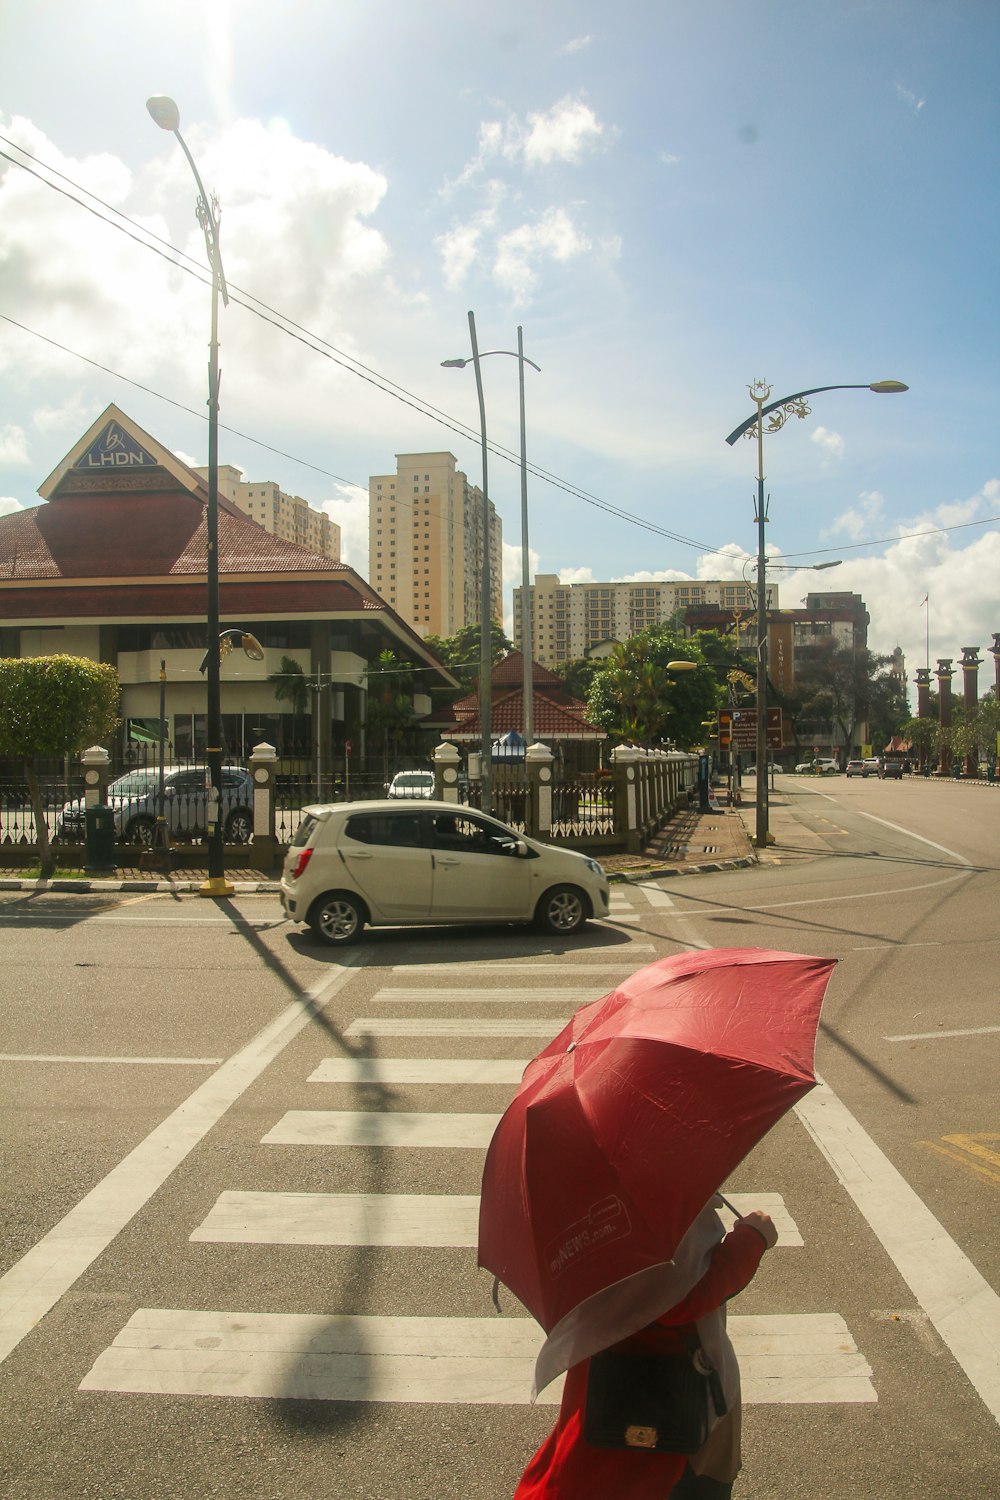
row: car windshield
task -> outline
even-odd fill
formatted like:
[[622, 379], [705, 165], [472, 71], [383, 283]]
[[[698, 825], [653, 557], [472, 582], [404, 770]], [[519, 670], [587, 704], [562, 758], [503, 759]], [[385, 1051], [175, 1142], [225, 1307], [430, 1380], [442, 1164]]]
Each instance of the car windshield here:
[[394, 779], [394, 785], [403, 788], [428, 786], [433, 781], [432, 772], [419, 772], [399, 773]]
[[127, 797], [147, 794], [150, 788], [158, 784], [158, 771], [154, 769], [144, 769], [130, 772], [109, 785], [108, 791], [111, 795], [119, 797]]

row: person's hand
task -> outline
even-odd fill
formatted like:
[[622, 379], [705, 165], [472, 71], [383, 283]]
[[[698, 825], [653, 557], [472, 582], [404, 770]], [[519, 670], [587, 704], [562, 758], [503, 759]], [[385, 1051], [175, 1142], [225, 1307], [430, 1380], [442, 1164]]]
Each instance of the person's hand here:
[[773, 1248], [777, 1241], [778, 1235], [777, 1229], [768, 1214], [761, 1210], [753, 1210], [741, 1218], [738, 1222], [748, 1224], [762, 1236], [768, 1249]]

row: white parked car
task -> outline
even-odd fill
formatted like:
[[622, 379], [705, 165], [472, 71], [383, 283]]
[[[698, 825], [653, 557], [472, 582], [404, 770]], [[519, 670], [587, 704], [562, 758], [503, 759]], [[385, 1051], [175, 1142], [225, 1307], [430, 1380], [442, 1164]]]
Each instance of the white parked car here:
[[308, 806], [286, 857], [280, 886], [282, 907], [290, 920], [307, 925], [327, 944], [342, 945], [358, 940], [364, 926], [452, 923], [533, 922], [545, 931], [562, 937], [576, 933], [590, 917], [606, 917], [609, 910], [609, 884], [601, 864], [580, 853], [534, 841], [486, 814], [451, 803], [433, 801], [407, 806], [380, 801]]
[[428, 799], [434, 796], [435, 784], [434, 772], [427, 770], [412, 770], [396, 773], [386, 790], [386, 796], [395, 799], [419, 798]]

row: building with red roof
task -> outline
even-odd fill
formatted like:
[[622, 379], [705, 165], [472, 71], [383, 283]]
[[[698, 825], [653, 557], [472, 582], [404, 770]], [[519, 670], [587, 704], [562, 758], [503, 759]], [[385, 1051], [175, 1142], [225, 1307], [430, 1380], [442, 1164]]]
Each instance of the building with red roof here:
[[[160, 671], [163, 662], [167, 735], [175, 755], [201, 754], [205, 743], [206, 690], [199, 669], [206, 652], [208, 490], [203, 478], [111, 404], [39, 487], [43, 504], [0, 517], [0, 657], [69, 654], [115, 664], [123, 688], [123, 735], [160, 723]], [[284, 755], [300, 754], [315, 764], [317, 723], [323, 762], [343, 755], [349, 742], [357, 764], [364, 766], [368, 672], [385, 649], [419, 668], [422, 691], [413, 698], [416, 717], [430, 709], [430, 686], [458, 688], [457, 682], [413, 630], [351, 567], [267, 532], [220, 493], [218, 505], [220, 627], [252, 632], [265, 650], [258, 663], [237, 651], [225, 658], [222, 670], [223, 729], [228, 753], [245, 754], [254, 743], [267, 739]], [[286, 658], [298, 664], [311, 686], [309, 714], [295, 716], [272, 682]]]

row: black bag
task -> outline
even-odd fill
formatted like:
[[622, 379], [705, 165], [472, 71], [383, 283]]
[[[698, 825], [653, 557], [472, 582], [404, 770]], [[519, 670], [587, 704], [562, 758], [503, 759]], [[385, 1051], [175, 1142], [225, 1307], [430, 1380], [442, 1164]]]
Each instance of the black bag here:
[[634, 1354], [604, 1350], [590, 1359], [583, 1429], [584, 1440], [593, 1447], [693, 1454], [704, 1445], [709, 1433], [709, 1395], [720, 1418], [727, 1410], [719, 1376], [697, 1342], [693, 1347], [671, 1354]]

